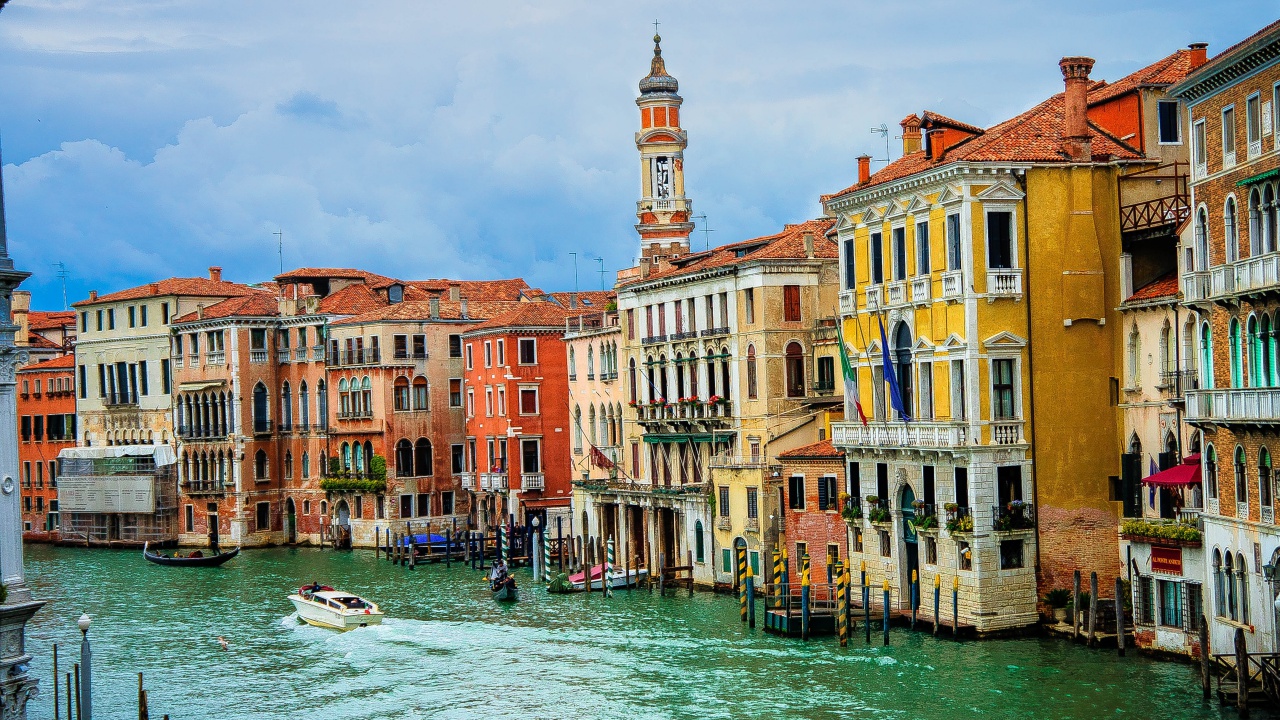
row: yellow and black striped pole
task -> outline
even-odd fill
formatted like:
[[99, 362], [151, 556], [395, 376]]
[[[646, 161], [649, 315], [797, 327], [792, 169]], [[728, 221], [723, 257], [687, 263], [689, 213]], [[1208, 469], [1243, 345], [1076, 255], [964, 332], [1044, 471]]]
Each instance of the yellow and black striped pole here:
[[773, 586], [770, 595], [771, 607], [776, 609], [781, 607], [781, 592], [783, 580], [783, 571], [782, 554], [779, 550], [775, 550], [772, 555], [773, 559]]
[[886, 647], [890, 645], [890, 585], [888, 579], [884, 579], [882, 587], [883, 591], [883, 642]]
[[952, 621], [953, 638], [958, 637], [958, 592], [960, 584], [959, 578], [957, 575], [953, 580], [953, 623]]
[[755, 602], [754, 579], [753, 570], [749, 562], [746, 569], [745, 584], [745, 589], [747, 598], [748, 614], [748, 622], [749, 628], [755, 628]]
[[843, 562], [837, 561], [835, 565], [837, 584], [836, 590], [837, 594], [837, 628], [840, 646], [847, 647], [848, 637], [848, 592], [849, 574]]
[[811, 584], [810, 569], [810, 559], [807, 553], [801, 558], [801, 618], [802, 624], [801, 628], [802, 640], [809, 640], [810, 616]]
[[940, 617], [939, 613], [940, 607], [940, 575], [934, 575], [934, 592], [933, 615], [933, 633], [936, 637], [938, 633], [940, 622]]
[[746, 548], [734, 548], [737, 555], [737, 562], [740, 596], [740, 618], [742, 622], [748, 622], [747, 594], [746, 573], [747, 575]]

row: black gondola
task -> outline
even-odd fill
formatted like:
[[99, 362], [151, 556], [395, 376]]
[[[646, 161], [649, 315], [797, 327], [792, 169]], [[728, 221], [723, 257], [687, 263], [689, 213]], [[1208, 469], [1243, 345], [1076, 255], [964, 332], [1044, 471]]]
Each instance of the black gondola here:
[[208, 556], [201, 554], [194, 557], [184, 557], [168, 556], [157, 553], [151, 553], [145, 543], [144, 546], [143, 555], [146, 560], [159, 565], [172, 566], [207, 567], [214, 567], [219, 566], [237, 556], [240, 551], [240, 546], [228, 552], [223, 552]]
[[518, 598], [518, 592], [514, 577], [505, 575], [500, 578], [490, 583], [490, 588], [493, 593], [493, 600], [501, 602], [515, 602]]

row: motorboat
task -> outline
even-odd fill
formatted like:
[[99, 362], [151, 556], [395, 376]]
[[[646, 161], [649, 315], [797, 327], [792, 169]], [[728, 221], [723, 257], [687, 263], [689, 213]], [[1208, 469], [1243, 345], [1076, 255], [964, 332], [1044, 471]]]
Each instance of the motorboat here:
[[217, 552], [211, 555], [206, 555], [200, 550], [195, 550], [185, 556], [176, 551], [169, 555], [150, 551], [148, 543], [144, 543], [143, 555], [146, 560], [159, 565], [170, 566], [205, 567], [214, 567], [219, 566], [237, 556], [240, 551], [240, 546], [226, 552]]
[[376, 604], [353, 594], [336, 590], [328, 586], [308, 585], [299, 589], [298, 593], [288, 596], [295, 606], [299, 618], [309, 624], [343, 631], [382, 623], [383, 615]]
[[[637, 585], [648, 576], [648, 570], [644, 568], [632, 569], [629, 572], [622, 568], [614, 567], [610, 585], [613, 590]], [[602, 577], [604, 569], [604, 565], [596, 565], [591, 570], [590, 590], [598, 591], [602, 589]], [[581, 591], [586, 589], [583, 572], [579, 572], [569, 576], [568, 580], [575, 591]]]

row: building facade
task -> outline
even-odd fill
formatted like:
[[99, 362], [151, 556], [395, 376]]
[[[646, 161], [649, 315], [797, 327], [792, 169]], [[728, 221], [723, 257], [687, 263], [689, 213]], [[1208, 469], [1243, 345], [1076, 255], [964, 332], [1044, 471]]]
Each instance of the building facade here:
[[19, 430], [18, 458], [20, 465], [20, 479], [24, 540], [55, 541], [59, 538], [59, 525], [57, 491], [57, 456], [62, 449], [75, 446], [76, 429], [75, 398], [75, 361], [73, 355], [64, 356], [25, 366], [17, 371]]

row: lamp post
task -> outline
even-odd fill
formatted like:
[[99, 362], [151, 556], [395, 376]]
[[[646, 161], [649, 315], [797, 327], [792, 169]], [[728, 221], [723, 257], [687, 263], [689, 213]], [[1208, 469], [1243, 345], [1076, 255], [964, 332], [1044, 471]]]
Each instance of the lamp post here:
[[81, 720], [92, 720], [92, 715], [91, 683], [92, 673], [91, 668], [92, 656], [88, 634], [91, 620], [88, 614], [84, 612], [78, 620], [77, 624], [82, 633], [81, 656], [81, 683], [80, 692], [82, 713]]
[[[11, 311], [12, 292], [30, 274], [16, 270], [8, 254], [3, 202], [3, 184], [0, 178], [0, 636], [10, 640], [0, 644], [0, 718], [26, 720], [26, 701], [38, 693], [38, 682], [26, 673], [31, 656], [25, 651], [25, 624], [44, 603], [32, 599], [23, 571], [20, 496], [15, 479], [18, 475], [18, 450], [15, 378], [17, 368], [26, 361], [26, 353], [15, 348], [16, 326], [12, 324]], [[0, 0], [1, 9], [7, 0]]]

